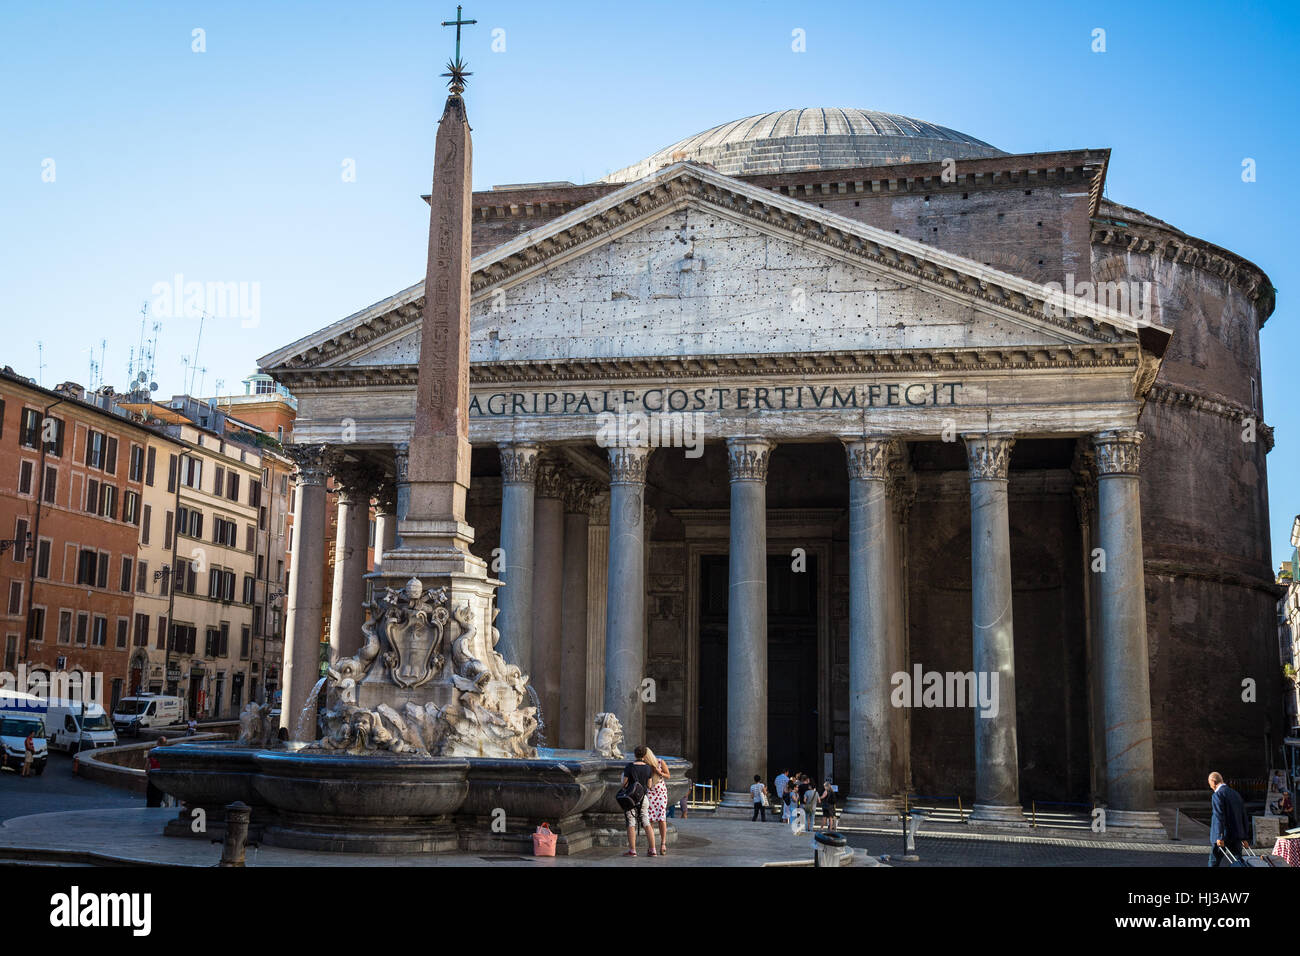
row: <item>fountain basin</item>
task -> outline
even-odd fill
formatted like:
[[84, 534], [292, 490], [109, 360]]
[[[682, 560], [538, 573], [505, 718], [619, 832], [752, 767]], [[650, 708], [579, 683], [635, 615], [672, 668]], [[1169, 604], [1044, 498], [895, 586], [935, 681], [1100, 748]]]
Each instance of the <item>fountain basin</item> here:
[[[168, 835], [191, 835], [190, 812], [202, 807], [209, 836], [223, 827], [225, 805], [238, 799], [253, 808], [250, 838], [272, 845], [339, 852], [396, 853], [487, 851], [531, 853], [531, 835], [543, 821], [558, 835], [557, 853], [578, 853], [623, 827], [623, 815], [615, 799], [628, 758], [608, 759], [580, 751], [543, 750], [534, 758], [464, 757], [420, 757], [387, 753], [352, 755], [316, 750], [252, 748], [226, 742], [181, 742], [153, 750], [162, 768], [153, 772], [156, 785], [186, 803], [180, 819], [168, 825]], [[669, 798], [673, 803], [688, 791], [690, 762], [677, 758], [664, 758], [670, 765]]]

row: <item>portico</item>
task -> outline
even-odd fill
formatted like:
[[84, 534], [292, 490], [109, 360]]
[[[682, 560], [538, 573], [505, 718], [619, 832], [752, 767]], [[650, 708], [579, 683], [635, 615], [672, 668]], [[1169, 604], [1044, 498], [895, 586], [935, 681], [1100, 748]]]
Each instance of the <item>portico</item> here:
[[[597, 709], [616, 713], [628, 739], [691, 758], [702, 775], [727, 778], [725, 805], [744, 808], [754, 773], [771, 783], [774, 746], [819, 761], [801, 770], [837, 781], [847, 814], [888, 815], [922, 783], [974, 798], [974, 821], [1013, 826], [1041, 783], [1022, 756], [1025, 725], [1045, 721], [1084, 750], [1060, 758], [1071, 771], [1059, 791], [1108, 805], [1111, 825], [1152, 825], [1150, 702], [1145, 669], [1141, 528], [1137, 494], [1139, 417], [1169, 334], [1099, 307], [1062, 311], [1047, 289], [689, 164], [676, 164], [506, 243], [473, 260], [469, 435], [473, 449], [467, 523], [479, 531], [471, 549], [500, 581], [497, 650], [532, 677], [548, 746], [588, 747]], [[307, 482], [331, 459], [344, 486], [374, 496], [388, 481], [399, 522], [403, 519], [402, 458], [412, 433], [423, 286], [416, 286], [261, 360], [300, 399], [295, 438], [327, 453], [300, 457]], [[996, 713], [944, 702], [933, 716], [894, 703], [895, 678], [917, 664], [997, 679]], [[324, 530], [316, 496], [299, 492], [290, 601], [293, 666], [315, 652], [310, 627], [295, 625], [294, 608], [321, 606], [307, 570], [324, 544], [297, 538]], [[1042, 693], [1017, 700], [1017, 651], [1028, 647], [1030, 661], [1060, 661], [1051, 678], [1071, 702], [1058, 712]], [[1018, 515], [1042, 516], [1064, 543], [1056, 577], [1023, 567], [1034, 545]], [[923, 621], [933, 588], [963, 595], [969, 627], [960, 635], [939, 635]], [[712, 613], [705, 570], [726, 556], [726, 601]], [[1107, 570], [1095, 572], [1078, 561], [1094, 530]], [[335, 595], [360, 586], [362, 570], [344, 563]], [[341, 649], [360, 624], [340, 618], [330, 630]], [[340, 511], [339, 553], [356, 530]], [[1042, 626], [1065, 603], [1069, 629]], [[721, 718], [724, 747], [707, 744]], [[1087, 592], [1095, 592], [1096, 615], [1083, 613]], [[1086, 707], [1090, 681], [1101, 707]], [[796, 676], [811, 666], [811, 691]], [[778, 697], [793, 713], [772, 715]]]

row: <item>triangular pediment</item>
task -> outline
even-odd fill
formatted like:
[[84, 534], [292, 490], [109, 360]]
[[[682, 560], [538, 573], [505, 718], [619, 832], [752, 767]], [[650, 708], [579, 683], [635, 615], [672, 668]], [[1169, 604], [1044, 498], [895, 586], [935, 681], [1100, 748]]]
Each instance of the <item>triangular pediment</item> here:
[[[475, 363], [559, 362], [647, 357], [1003, 349], [1133, 345], [1139, 341], [1139, 326], [1127, 316], [1100, 306], [1065, 299], [1045, 287], [691, 164], [671, 166], [492, 249], [472, 261], [471, 361]], [[423, 282], [262, 359], [267, 370], [410, 366], [417, 361]]]

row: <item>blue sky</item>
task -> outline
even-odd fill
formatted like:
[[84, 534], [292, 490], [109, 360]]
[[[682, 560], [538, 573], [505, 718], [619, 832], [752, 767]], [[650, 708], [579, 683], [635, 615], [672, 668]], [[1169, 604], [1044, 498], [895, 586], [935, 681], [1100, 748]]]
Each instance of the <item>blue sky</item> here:
[[[433, 138], [445, 90], [439, 78], [453, 39], [437, 22], [454, 17], [455, 4], [421, 2], [16, 4], [0, 6], [0, 186], [0, 313], [5, 333], [1, 361], [50, 385], [69, 378], [84, 383], [105, 339], [102, 379], [121, 388], [140, 332], [140, 309], [160, 281], [256, 282], [260, 321], [209, 320], [203, 330], [193, 389], [235, 391], [258, 357], [412, 283], [423, 273]], [[854, 106], [900, 113], [960, 129], [1011, 152], [1109, 146], [1108, 195], [1255, 261], [1279, 289], [1278, 308], [1263, 331], [1265, 419], [1278, 430], [1269, 459], [1274, 562], [1290, 555], [1290, 519], [1300, 511], [1300, 407], [1288, 400], [1299, 336], [1295, 315], [1296, 265], [1284, 237], [1298, 218], [1292, 163], [1300, 144], [1296, 121], [1298, 10], [1293, 4], [1124, 3], [1025, 7], [1023, 3], [877, 5], [868, 3], [574, 3], [471, 3], [463, 50], [474, 73], [466, 98], [474, 131], [476, 188], [521, 181], [597, 179], [691, 133], [742, 116], [791, 106]], [[164, 396], [187, 389], [199, 322], [182, 315], [161, 320], [155, 375]], [[1244, 157], [1257, 160], [1257, 182], [1240, 180]], [[1106, 30], [1106, 53], [1091, 52], [1092, 30]], [[795, 28], [806, 31], [806, 53], [790, 50]], [[193, 52], [195, 28], [204, 31], [205, 53]], [[346, 160], [355, 161], [355, 181], [343, 181]]]

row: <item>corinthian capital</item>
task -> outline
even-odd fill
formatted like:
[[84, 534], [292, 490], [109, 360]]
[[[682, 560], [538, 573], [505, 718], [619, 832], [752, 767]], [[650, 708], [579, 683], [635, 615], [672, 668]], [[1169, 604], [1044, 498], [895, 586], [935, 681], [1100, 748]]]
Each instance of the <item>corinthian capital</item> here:
[[858, 439], [843, 439], [849, 475], [850, 479], [886, 480], [890, 474], [890, 465], [893, 440], [877, 437], [869, 437]]
[[328, 478], [332, 455], [331, 449], [326, 444], [290, 444], [285, 447], [285, 452], [296, 464], [294, 479], [299, 486], [323, 486]]
[[602, 488], [597, 482], [583, 478], [574, 478], [567, 483], [565, 489], [565, 510], [570, 513], [590, 515], [593, 508], [594, 499]]
[[1144, 436], [1142, 432], [1132, 429], [1121, 429], [1098, 433], [1093, 438], [1097, 473], [1099, 478], [1117, 475], [1138, 475], [1140, 463], [1140, 446]]
[[508, 483], [532, 483], [536, 480], [539, 451], [538, 445], [528, 443], [503, 443], [500, 447], [502, 481]]
[[727, 439], [729, 474], [731, 481], [749, 480], [766, 481], [771, 451], [775, 448], [775, 443], [765, 439], [754, 437], [736, 437]]
[[610, 483], [631, 484], [641, 484], [645, 482], [649, 456], [651, 449], [645, 447], [629, 446], [631, 447], [611, 446], [608, 450], [610, 461]]
[[568, 476], [563, 466], [558, 462], [549, 458], [543, 458], [538, 461], [536, 469], [536, 496], [542, 498], [563, 498], [565, 491], [565, 486], [568, 481]]
[[382, 476], [374, 467], [365, 463], [344, 461], [335, 463], [332, 473], [337, 491], [341, 501], [349, 504], [368, 503]]
[[970, 480], [1000, 480], [1004, 481], [1008, 479], [1010, 455], [1016, 439], [1009, 433], [982, 433], [962, 435], [967, 449], [969, 474]]

